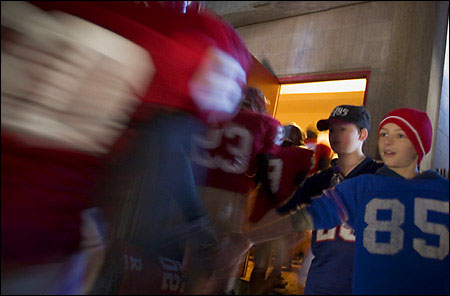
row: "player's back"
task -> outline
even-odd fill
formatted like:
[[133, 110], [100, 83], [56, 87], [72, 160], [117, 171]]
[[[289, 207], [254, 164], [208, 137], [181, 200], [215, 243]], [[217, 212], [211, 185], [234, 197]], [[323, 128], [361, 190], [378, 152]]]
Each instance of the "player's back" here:
[[306, 177], [306, 173], [310, 168], [312, 163], [313, 151], [304, 147], [293, 146], [289, 147], [281, 147], [278, 153], [271, 158], [269, 162], [269, 170], [270, 168], [269, 176], [271, 183], [271, 189], [274, 194], [277, 201], [279, 203], [285, 200], [291, 196], [296, 186], [301, 185], [296, 180], [302, 172], [303, 172]]
[[314, 163], [312, 168], [310, 169], [309, 174], [313, 174], [322, 170], [326, 169], [326, 166], [328, 166], [331, 160], [332, 155], [332, 151], [330, 147], [322, 143], [318, 143], [317, 140], [312, 140], [308, 139], [306, 140], [305, 141], [305, 146], [314, 151]]
[[280, 204], [288, 198], [291, 197], [294, 191], [300, 184], [306, 176], [312, 164], [313, 151], [305, 147], [293, 146], [287, 147], [281, 146], [278, 152], [269, 159], [268, 176], [270, 183], [270, 187], [273, 194], [271, 197], [267, 196], [264, 190], [259, 190], [252, 213], [250, 216], [250, 222], [258, 222], [268, 211]]
[[256, 157], [261, 154], [272, 154], [277, 152], [282, 139], [282, 128], [279, 122], [275, 119], [267, 115], [252, 112], [244, 110], [240, 110], [233, 120], [218, 125], [209, 129], [204, 136], [198, 134], [195, 138], [192, 153], [192, 160], [195, 165], [207, 168], [206, 178], [205, 182], [200, 185], [219, 188], [243, 194], [247, 194], [254, 186], [254, 179], [257, 169], [257, 161]]

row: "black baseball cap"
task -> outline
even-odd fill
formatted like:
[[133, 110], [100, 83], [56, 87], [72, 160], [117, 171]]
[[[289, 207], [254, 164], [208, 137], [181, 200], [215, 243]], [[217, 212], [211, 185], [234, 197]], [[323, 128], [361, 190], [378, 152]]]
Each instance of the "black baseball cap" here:
[[330, 120], [335, 120], [342, 121], [350, 123], [354, 123], [356, 125], [360, 128], [364, 128], [368, 130], [370, 129], [370, 115], [363, 106], [347, 105], [340, 105], [336, 107], [331, 113], [328, 119], [322, 119], [317, 122], [317, 129], [320, 131], [324, 131], [329, 129], [329, 124]]

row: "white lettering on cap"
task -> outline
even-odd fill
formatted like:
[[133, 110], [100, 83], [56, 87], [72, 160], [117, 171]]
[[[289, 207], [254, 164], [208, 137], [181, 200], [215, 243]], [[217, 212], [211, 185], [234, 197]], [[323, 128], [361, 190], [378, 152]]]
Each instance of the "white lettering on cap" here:
[[338, 107], [334, 109], [330, 116], [331, 117], [338, 116], [343, 117], [347, 115], [349, 111], [349, 109], [347, 108], [342, 107]]

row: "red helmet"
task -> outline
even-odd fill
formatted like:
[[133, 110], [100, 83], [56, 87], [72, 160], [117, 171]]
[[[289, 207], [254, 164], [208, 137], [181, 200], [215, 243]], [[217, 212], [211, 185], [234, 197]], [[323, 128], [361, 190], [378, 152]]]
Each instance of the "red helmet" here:
[[283, 126], [284, 130], [284, 137], [283, 142], [286, 143], [286, 142], [291, 145], [296, 146], [304, 145], [305, 136], [304, 133], [299, 126], [294, 123], [291, 124]]
[[267, 113], [266, 104], [270, 104], [269, 103], [266, 98], [262, 91], [258, 89], [253, 87], [249, 87], [246, 92], [246, 95], [243, 101], [243, 103], [242, 108], [246, 110], [252, 111], [258, 113]]
[[185, 14], [201, 14], [205, 8], [205, 1], [135, 1], [135, 3], [140, 4], [141, 4], [147, 7], [151, 4], [155, 3], [163, 7], [176, 13]]

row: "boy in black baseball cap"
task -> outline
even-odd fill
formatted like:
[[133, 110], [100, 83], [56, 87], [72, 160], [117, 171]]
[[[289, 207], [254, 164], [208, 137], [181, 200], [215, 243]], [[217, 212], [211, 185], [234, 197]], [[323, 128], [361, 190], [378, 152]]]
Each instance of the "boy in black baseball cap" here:
[[[373, 174], [383, 165], [364, 155], [362, 149], [363, 143], [367, 138], [370, 127], [370, 115], [363, 106], [347, 105], [338, 105], [331, 113], [328, 119], [322, 119], [317, 122], [317, 129], [321, 131], [329, 130], [329, 141], [334, 152], [338, 154], [338, 158], [332, 160], [330, 167], [307, 178], [287, 203], [277, 209], [278, 214], [284, 214], [296, 209], [299, 204], [306, 203], [311, 203], [311, 197], [318, 195], [324, 190], [335, 186], [346, 179], [354, 178], [362, 174]], [[305, 294], [351, 294], [354, 248], [354, 234], [344, 225], [327, 230], [313, 231], [310, 251], [314, 256], [313, 262], [306, 260], [305, 265], [311, 264], [308, 275], [305, 288]], [[335, 280], [324, 283], [322, 278], [332, 278]], [[312, 258], [309, 254], [306, 258]]]

